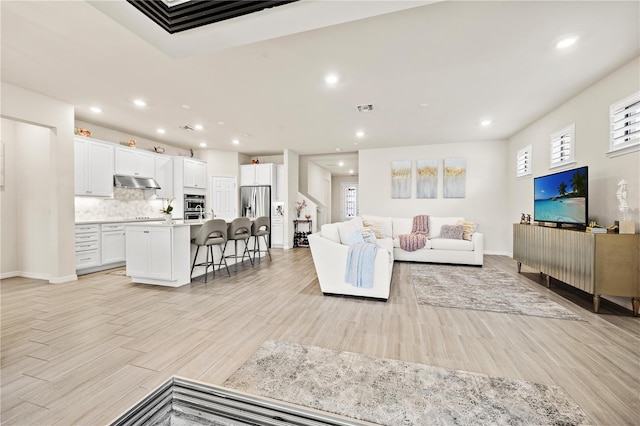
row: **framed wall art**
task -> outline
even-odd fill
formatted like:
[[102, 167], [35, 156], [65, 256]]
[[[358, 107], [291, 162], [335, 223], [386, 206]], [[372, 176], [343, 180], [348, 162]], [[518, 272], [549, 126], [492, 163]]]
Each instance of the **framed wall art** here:
[[464, 198], [466, 189], [466, 158], [451, 158], [449, 159], [444, 159], [443, 193], [444, 198]]
[[411, 198], [411, 183], [412, 165], [411, 161], [392, 161], [391, 172], [391, 198], [396, 199], [404, 199]]
[[417, 198], [437, 198], [438, 194], [438, 160], [417, 160], [416, 174], [417, 192], [416, 194]]

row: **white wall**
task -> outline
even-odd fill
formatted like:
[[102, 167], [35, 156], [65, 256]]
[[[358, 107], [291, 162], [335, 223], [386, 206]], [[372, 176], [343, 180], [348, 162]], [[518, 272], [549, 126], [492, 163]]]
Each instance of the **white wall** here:
[[328, 195], [326, 190], [327, 180], [330, 186], [331, 178], [331, 173], [310, 160], [307, 164], [307, 191], [309, 195], [325, 206], [330, 206], [332, 200], [327, 199]]
[[17, 186], [17, 170], [19, 166], [17, 162], [11, 160], [16, 158], [16, 122], [12, 120], [2, 119], [0, 124], [1, 134], [1, 141], [4, 145], [5, 163], [4, 185], [0, 190], [0, 278], [19, 275], [17, 237], [18, 233], [17, 224], [18, 219], [17, 196], [19, 193]]
[[[483, 141], [464, 143], [428, 145], [394, 148], [360, 150], [359, 155], [359, 188], [360, 214], [367, 214], [400, 217], [412, 217], [419, 214], [426, 214], [436, 216], [462, 216], [479, 224], [478, 231], [484, 233], [486, 254], [508, 254], [511, 250], [511, 241], [507, 236], [507, 231], [514, 220], [507, 215], [507, 141]], [[467, 158], [466, 198], [457, 199], [443, 199], [442, 180], [443, 158]], [[416, 199], [415, 160], [439, 160], [439, 180], [438, 199]], [[391, 199], [391, 161], [412, 160], [413, 168], [412, 199]]]
[[[533, 214], [533, 178], [555, 172], [549, 169], [549, 138], [552, 133], [575, 122], [576, 149], [575, 154], [576, 164], [569, 167], [589, 166], [589, 217], [595, 220], [602, 225], [612, 225], [614, 221], [622, 219], [616, 196], [617, 184], [624, 177], [628, 182], [628, 201], [637, 232], [640, 227], [640, 151], [608, 159], [606, 153], [609, 149], [609, 109], [610, 105], [640, 90], [640, 57], [622, 67], [527, 127], [509, 139], [508, 162], [509, 166], [508, 177], [509, 218], [514, 222], [518, 221], [521, 212]], [[532, 177], [515, 179], [515, 158], [517, 151], [530, 144], [532, 145]], [[513, 235], [510, 228], [509, 239]]]
[[[77, 279], [75, 272], [74, 172], [74, 106], [10, 84], [2, 82], [2, 117], [48, 128], [49, 154], [49, 173], [46, 180], [40, 183], [38, 195], [41, 203], [50, 207], [45, 211], [41, 211], [38, 220], [45, 224], [48, 243], [40, 246], [35, 251], [27, 253], [28, 259], [23, 260], [24, 264], [36, 264], [32, 259], [39, 259], [41, 265], [47, 258], [50, 266], [45, 278], [54, 283], [64, 282]], [[22, 234], [17, 234], [16, 239], [24, 238]]]

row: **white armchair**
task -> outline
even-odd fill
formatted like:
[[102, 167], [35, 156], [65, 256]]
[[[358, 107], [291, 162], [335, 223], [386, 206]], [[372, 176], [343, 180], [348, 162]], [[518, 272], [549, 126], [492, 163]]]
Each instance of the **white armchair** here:
[[322, 232], [308, 235], [308, 240], [321, 289], [324, 295], [346, 295], [366, 297], [387, 300], [389, 296], [393, 264], [393, 258], [387, 249], [379, 247], [374, 262], [374, 282], [372, 288], [365, 288], [357, 287], [345, 282], [346, 269], [349, 246], [341, 244], [323, 236]]

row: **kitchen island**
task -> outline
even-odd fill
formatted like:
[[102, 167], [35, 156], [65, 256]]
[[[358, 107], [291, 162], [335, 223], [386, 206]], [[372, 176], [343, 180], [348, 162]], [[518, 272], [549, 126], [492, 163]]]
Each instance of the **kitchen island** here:
[[[126, 274], [135, 283], [152, 284], [173, 287], [177, 287], [191, 283], [191, 267], [196, 251], [196, 246], [190, 243], [204, 222], [199, 220], [175, 220], [170, 223], [160, 222], [127, 224], [126, 229]], [[205, 273], [205, 267], [196, 267], [194, 271], [194, 277]], [[201, 250], [196, 264], [203, 262], [206, 256], [206, 250]], [[214, 249], [215, 260], [220, 261], [219, 252]], [[239, 241], [238, 250], [244, 250], [244, 246]], [[228, 248], [233, 250], [232, 243]]]

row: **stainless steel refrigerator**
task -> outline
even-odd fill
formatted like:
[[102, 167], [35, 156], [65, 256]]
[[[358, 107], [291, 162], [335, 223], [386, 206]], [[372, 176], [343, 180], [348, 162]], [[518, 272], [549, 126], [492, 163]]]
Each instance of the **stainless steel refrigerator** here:
[[264, 216], [271, 218], [271, 186], [240, 186], [240, 200], [241, 216], [253, 219]]

